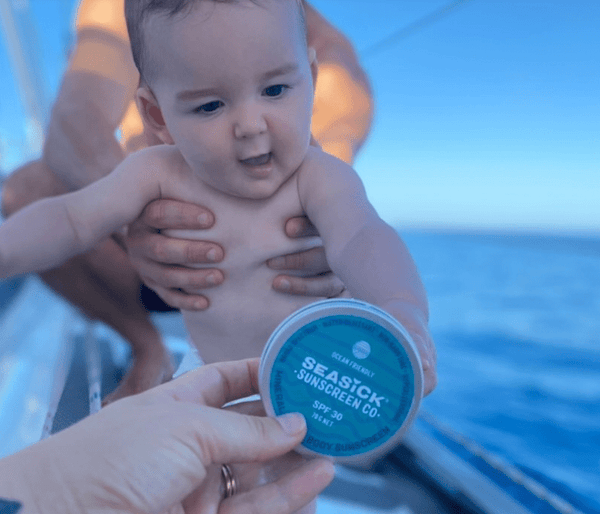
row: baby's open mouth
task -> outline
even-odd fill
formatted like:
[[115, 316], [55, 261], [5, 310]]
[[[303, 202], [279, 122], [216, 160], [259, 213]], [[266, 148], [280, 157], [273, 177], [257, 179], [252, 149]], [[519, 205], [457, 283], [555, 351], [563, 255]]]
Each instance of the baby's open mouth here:
[[259, 155], [259, 156], [249, 158], [241, 160], [240, 161], [242, 164], [252, 166], [261, 166], [266, 165], [270, 160], [272, 155], [269, 151], [269, 153]]

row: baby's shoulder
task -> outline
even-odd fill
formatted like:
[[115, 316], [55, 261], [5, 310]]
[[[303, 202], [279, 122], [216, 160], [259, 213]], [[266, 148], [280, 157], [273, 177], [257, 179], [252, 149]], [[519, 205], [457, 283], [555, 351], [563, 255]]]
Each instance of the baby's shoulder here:
[[128, 155], [124, 162], [129, 171], [140, 173], [144, 176], [154, 176], [158, 178], [170, 175], [174, 173], [181, 173], [185, 168], [185, 162], [181, 154], [174, 145], [156, 145], [155, 146], [147, 147]]
[[315, 167], [323, 166], [324, 167], [334, 162], [340, 160], [335, 157], [325, 152], [319, 147], [310, 145], [307, 151], [304, 159], [300, 168], [300, 170], [307, 169], [311, 169]]
[[143, 163], [147, 165], [154, 163], [155, 166], [179, 166], [184, 160], [180, 152], [174, 145], [161, 144], [158, 145], [147, 147], [128, 155], [127, 159], [137, 163]]
[[298, 176], [299, 184], [310, 182], [325, 180], [327, 181], [339, 179], [355, 174], [353, 168], [345, 162], [334, 156], [325, 152], [320, 148], [311, 145], [301, 166], [298, 171]]

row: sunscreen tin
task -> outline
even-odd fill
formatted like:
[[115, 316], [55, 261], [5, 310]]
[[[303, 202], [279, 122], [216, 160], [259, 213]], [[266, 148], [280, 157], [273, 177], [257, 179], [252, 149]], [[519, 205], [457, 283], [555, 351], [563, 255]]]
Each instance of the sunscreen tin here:
[[396, 445], [415, 417], [423, 395], [423, 377], [419, 354], [408, 333], [395, 318], [376, 306], [354, 299], [332, 299], [313, 303], [293, 313], [276, 328], [263, 350], [259, 372], [259, 388], [267, 414], [273, 416], [294, 412], [303, 413], [307, 424], [307, 434], [297, 450], [301, 453], [328, 457], [342, 463], [355, 463], [366, 462], [388, 452]]

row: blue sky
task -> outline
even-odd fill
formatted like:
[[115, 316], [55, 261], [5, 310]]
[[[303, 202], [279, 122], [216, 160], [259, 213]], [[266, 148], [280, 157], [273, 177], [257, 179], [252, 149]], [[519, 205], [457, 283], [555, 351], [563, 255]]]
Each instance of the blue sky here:
[[[384, 218], [399, 228], [436, 228], [600, 234], [600, 3], [596, 0], [556, 1], [468, 0], [445, 16], [369, 54], [368, 50], [397, 31], [454, 2], [438, 0], [313, 0], [313, 5], [351, 38], [371, 79], [376, 98], [376, 113], [372, 133], [356, 164], [371, 199]], [[56, 91], [67, 45], [72, 0], [29, 0], [42, 46], [43, 66], [49, 97]], [[0, 138], [11, 141], [9, 148], [22, 137], [22, 117], [12, 85], [5, 79], [8, 62], [0, 41]], [[10, 157], [5, 143], [3, 152], [5, 169], [14, 166], [17, 156]]]

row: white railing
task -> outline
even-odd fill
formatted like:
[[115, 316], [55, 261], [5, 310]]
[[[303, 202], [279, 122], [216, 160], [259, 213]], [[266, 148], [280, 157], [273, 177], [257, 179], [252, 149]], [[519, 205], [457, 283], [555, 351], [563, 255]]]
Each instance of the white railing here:
[[51, 292], [36, 276], [26, 279], [20, 290], [0, 311], [0, 457], [11, 454], [39, 440], [49, 425], [60, 400], [73, 355], [73, 328], [79, 316], [71, 306]]

